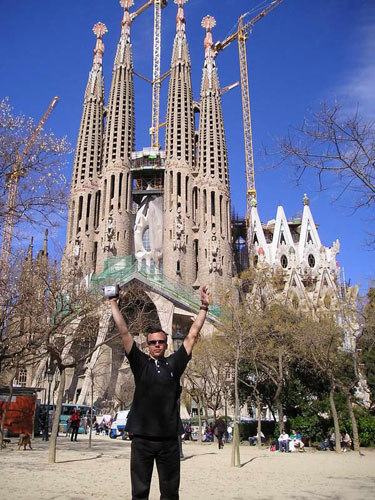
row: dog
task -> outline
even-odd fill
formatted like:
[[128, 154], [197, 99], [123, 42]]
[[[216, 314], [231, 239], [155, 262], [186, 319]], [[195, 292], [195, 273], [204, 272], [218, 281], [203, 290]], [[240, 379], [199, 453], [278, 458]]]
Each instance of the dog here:
[[26, 449], [27, 444], [32, 451], [31, 442], [31, 438], [29, 434], [20, 434], [19, 437], [18, 445], [18, 449], [19, 451], [21, 447], [24, 446], [24, 452]]

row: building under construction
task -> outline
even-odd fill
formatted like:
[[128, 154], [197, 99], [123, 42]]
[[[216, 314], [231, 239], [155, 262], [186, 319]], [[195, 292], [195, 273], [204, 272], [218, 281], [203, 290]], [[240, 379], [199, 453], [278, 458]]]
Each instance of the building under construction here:
[[[336, 258], [338, 243], [329, 248], [322, 245], [306, 196], [301, 219], [287, 220], [282, 207], [278, 208], [276, 219], [265, 224], [260, 223], [253, 186], [247, 186], [249, 200], [247, 222], [232, 219], [228, 159], [216, 56], [218, 51], [213, 39], [214, 17], [206, 16], [202, 21], [202, 59], [193, 63], [203, 65], [199, 103], [194, 101], [191, 79], [191, 66], [186, 29], [185, 0], [175, 0], [177, 15], [170, 69], [164, 145], [159, 144], [160, 38], [160, 15], [164, 2], [157, 0], [147, 3], [154, 6], [154, 70], [152, 86], [151, 146], [135, 151], [134, 75], [131, 34], [133, 0], [122, 0], [121, 32], [114, 62], [109, 97], [106, 103], [102, 71], [105, 25], [100, 22], [93, 27], [96, 40], [93, 62], [86, 88], [73, 168], [63, 269], [73, 269], [90, 283], [98, 285], [111, 284], [116, 280], [123, 288], [137, 286], [154, 309], [161, 328], [173, 336], [176, 332], [185, 335], [199, 306], [198, 290], [202, 284], [208, 284], [217, 306], [212, 308], [203, 333], [209, 334], [214, 330], [221, 298], [232, 289], [232, 277], [250, 264], [281, 271], [282, 281], [277, 292], [297, 306], [310, 303], [317, 307], [330, 307], [339, 300], [340, 290]], [[116, 346], [97, 351], [83, 372], [71, 373], [67, 383], [67, 399], [80, 403], [88, 401], [90, 384], [89, 372], [100, 356], [112, 370], [107, 383], [95, 396], [95, 400], [110, 400], [115, 387], [122, 384], [128, 370], [123, 351]], [[109, 313], [102, 312], [98, 333], [104, 341], [110, 322]], [[43, 380], [33, 379], [33, 384], [43, 384]]]

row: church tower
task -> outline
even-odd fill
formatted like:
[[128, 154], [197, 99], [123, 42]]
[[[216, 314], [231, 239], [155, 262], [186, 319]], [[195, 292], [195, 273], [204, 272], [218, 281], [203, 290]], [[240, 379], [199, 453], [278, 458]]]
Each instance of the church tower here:
[[207, 15], [202, 22], [202, 27], [207, 31], [204, 42], [205, 56], [200, 97], [199, 151], [197, 166], [197, 176], [195, 182], [196, 187], [193, 193], [193, 220], [199, 221], [199, 234], [197, 254], [198, 269], [200, 284], [207, 283], [216, 295], [230, 288], [232, 275], [231, 222], [230, 195], [227, 151], [221, 101], [221, 95], [214, 50], [214, 45], [211, 32], [216, 24], [215, 18]]
[[133, 253], [132, 230], [133, 221], [131, 211], [131, 185], [130, 164], [131, 154], [134, 149], [134, 101], [132, 48], [130, 37], [131, 17], [129, 11], [130, 7], [134, 4], [133, 0], [121, 0], [121, 4], [124, 10], [121, 26], [121, 34], [116, 53], [113, 70], [106, 122], [102, 168], [102, 196], [99, 216], [100, 226], [98, 260], [98, 271], [102, 270], [104, 262], [109, 257]]
[[191, 64], [185, 29], [186, 22], [183, 7], [187, 0], [174, 0], [178, 7], [176, 22], [176, 33], [173, 46], [167, 108], [165, 143], [165, 151], [166, 155], [164, 185], [164, 220], [163, 271], [168, 277], [188, 285], [193, 285], [197, 278], [195, 261], [196, 257], [197, 237], [198, 226], [192, 221], [192, 197], [194, 180], [193, 175], [195, 164], [195, 146], [194, 142], [195, 130], [191, 76]]
[[69, 207], [66, 243], [63, 260], [63, 267], [66, 269], [74, 267], [82, 270], [84, 275], [91, 270], [95, 271], [97, 254], [97, 246], [95, 232], [99, 222], [99, 213], [101, 193], [98, 182], [100, 174], [102, 152], [104, 113], [104, 87], [102, 71], [102, 59], [104, 51], [103, 36], [107, 31], [106, 25], [98, 23], [94, 26], [93, 31], [97, 38], [95, 47], [93, 64], [89, 76], [84, 97], [83, 111], [80, 125], [74, 161]]

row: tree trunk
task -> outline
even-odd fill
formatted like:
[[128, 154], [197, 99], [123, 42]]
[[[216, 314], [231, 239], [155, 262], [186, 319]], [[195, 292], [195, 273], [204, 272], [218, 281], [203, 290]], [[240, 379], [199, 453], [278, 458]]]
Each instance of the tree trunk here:
[[257, 410], [257, 414], [258, 414], [257, 418], [258, 422], [257, 427], [257, 438], [258, 436], [257, 443], [259, 449], [260, 449], [262, 445], [261, 434], [261, 402], [259, 397], [258, 394], [256, 398]]
[[201, 444], [202, 444], [202, 430], [201, 411], [201, 406], [200, 397], [198, 397], [198, 405], [197, 403], [198, 409], [198, 443]]
[[234, 371], [234, 375], [235, 405], [235, 420], [234, 427], [232, 448], [231, 463], [231, 467], [235, 466], [240, 467], [240, 447], [239, 424], [238, 426], [239, 420], [238, 410], [239, 408], [238, 379], [238, 372], [240, 352], [239, 351], [239, 347], [237, 347], [236, 354]]
[[4, 410], [2, 414], [2, 417], [0, 429], [0, 451], [2, 451], [3, 447], [4, 432], [6, 416], [12, 399], [13, 393], [13, 385], [16, 374], [14, 374], [10, 380], [9, 383], [9, 394]]
[[49, 445], [49, 450], [48, 463], [51, 464], [56, 462], [56, 451], [57, 437], [59, 426], [62, 405], [63, 397], [65, 389], [65, 368], [63, 368], [60, 375], [60, 379], [57, 402], [54, 415], [53, 423]]
[[338, 417], [336, 408], [334, 400], [335, 387], [333, 383], [331, 384], [330, 395], [329, 397], [330, 401], [331, 409], [334, 423], [335, 437], [335, 449], [336, 453], [340, 453], [341, 449], [340, 440], [340, 433]]
[[231, 467], [236, 467], [234, 466], [240, 467], [240, 444], [239, 427], [238, 422], [235, 422], [234, 425], [232, 443], [231, 465]]
[[282, 388], [282, 383], [279, 383], [277, 387], [276, 393], [274, 399], [274, 403], [278, 411], [279, 423], [279, 427], [280, 433], [281, 435], [283, 428], [284, 430], [284, 417], [283, 408], [281, 403], [280, 396]]
[[360, 445], [359, 441], [358, 428], [354, 412], [353, 410], [351, 398], [349, 394], [347, 396], [347, 401], [352, 427], [353, 437], [353, 441], [354, 451], [360, 451]]

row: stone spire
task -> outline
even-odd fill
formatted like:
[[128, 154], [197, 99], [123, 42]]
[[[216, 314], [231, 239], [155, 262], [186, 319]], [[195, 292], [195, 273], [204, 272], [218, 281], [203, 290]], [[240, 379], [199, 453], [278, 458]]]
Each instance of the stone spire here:
[[108, 109], [105, 136], [105, 147], [103, 168], [105, 169], [116, 163], [124, 165], [129, 159], [134, 148], [134, 101], [132, 48], [130, 38], [131, 17], [128, 9], [134, 4], [134, 0], [121, 0], [121, 4], [124, 9], [121, 25], [121, 33], [119, 42], [117, 48], [112, 75], [112, 80], [108, 105]]
[[33, 255], [33, 237], [31, 237], [30, 243], [28, 247], [28, 250], [26, 260], [31, 261], [32, 261]]
[[178, 7], [176, 19], [176, 33], [173, 46], [167, 108], [165, 145], [166, 159], [164, 191], [164, 241], [163, 264], [164, 273], [175, 280], [192, 285], [196, 280], [193, 225], [191, 216], [192, 206], [193, 178], [192, 174], [195, 163], [195, 146], [194, 142], [195, 128], [191, 74], [191, 64], [185, 30], [185, 17], [183, 7], [187, 0], [174, 0]]
[[121, 24], [121, 33], [114, 62], [109, 100], [107, 107], [107, 111], [102, 168], [102, 177], [101, 202], [99, 218], [100, 224], [97, 253], [98, 257], [96, 271], [100, 272], [106, 259], [111, 256], [128, 254], [132, 253], [133, 245], [132, 231], [133, 227], [131, 208], [131, 185], [130, 164], [131, 154], [134, 149], [134, 100], [132, 48], [130, 38], [131, 17], [129, 9], [134, 4], [133, 0], [120, 0], [123, 8], [123, 16]]
[[215, 18], [207, 15], [202, 21], [202, 26], [207, 32], [204, 40], [205, 56], [201, 86], [200, 105], [199, 144], [197, 168], [198, 175], [196, 184], [201, 186], [198, 205], [199, 221], [198, 272], [201, 284], [206, 283], [210, 285], [212, 291], [218, 294], [222, 290], [226, 290], [231, 284], [232, 271], [230, 191], [229, 186], [227, 151], [222, 112], [220, 86], [215, 62], [214, 47], [212, 36], [212, 30], [216, 24]]
[[82, 116], [79, 130], [74, 162], [69, 208], [66, 244], [64, 252], [63, 263], [68, 261], [70, 266], [74, 263], [80, 267], [85, 263], [84, 267], [91, 269], [95, 268], [94, 238], [95, 220], [98, 224], [97, 214], [99, 210], [100, 194], [98, 187], [98, 178], [101, 168], [104, 116], [104, 85], [102, 71], [102, 61], [104, 50], [103, 37], [107, 31], [107, 27], [99, 21], [93, 28], [96, 39], [93, 62], [85, 92]]
[[173, 46], [173, 50], [171, 64], [171, 73], [169, 85], [166, 126], [166, 137], [165, 144], [166, 158], [169, 160], [174, 160], [185, 164], [191, 168], [195, 162], [195, 157], [194, 134], [195, 130], [193, 106], [193, 100], [191, 78], [191, 64], [185, 30], [185, 26], [186, 22], [183, 7], [187, 0], [174, 0], [178, 6], [178, 10], [176, 18], [176, 33]]
[[99, 22], [93, 27], [93, 31], [96, 36], [96, 45], [94, 51], [94, 58], [92, 68], [90, 72], [84, 98], [84, 103], [74, 162], [73, 175], [74, 186], [89, 179], [95, 179], [100, 169], [103, 127], [104, 107], [104, 85], [102, 71], [102, 59], [104, 51], [104, 46], [102, 38], [107, 31], [105, 24]]

